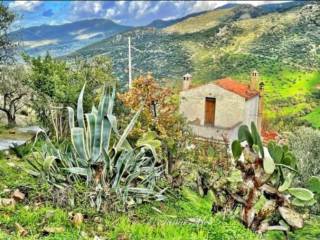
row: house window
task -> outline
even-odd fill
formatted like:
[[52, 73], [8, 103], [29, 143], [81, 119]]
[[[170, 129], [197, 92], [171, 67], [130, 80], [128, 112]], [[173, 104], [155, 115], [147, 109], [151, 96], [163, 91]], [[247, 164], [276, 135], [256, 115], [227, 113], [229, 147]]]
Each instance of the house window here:
[[215, 98], [206, 97], [205, 102], [205, 124], [208, 125], [214, 125], [215, 120], [215, 116], [216, 100]]

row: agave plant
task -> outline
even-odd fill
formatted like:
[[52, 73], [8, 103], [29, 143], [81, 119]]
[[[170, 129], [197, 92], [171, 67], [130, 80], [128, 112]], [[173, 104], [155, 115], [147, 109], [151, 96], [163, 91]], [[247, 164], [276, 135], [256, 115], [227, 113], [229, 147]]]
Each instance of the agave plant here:
[[[119, 203], [126, 207], [135, 203], [145, 201], [152, 199], [159, 200], [163, 200], [164, 189], [161, 189], [156, 185], [163, 171], [162, 167], [157, 159], [155, 147], [161, 145], [161, 142], [155, 139], [155, 135], [151, 133], [139, 140], [137, 146], [133, 147], [127, 140], [127, 136], [134, 126], [141, 110], [136, 113], [128, 125], [121, 134], [118, 130], [116, 117], [113, 114], [113, 109], [115, 94], [114, 88], [111, 92], [105, 91], [97, 109], [93, 106], [91, 112], [84, 114], [83, 105], [84, 86], [79, 96], [76, 112], [76, 122], [75, 119], [75, 112], [73, 108], [68, 107], [69, 122], [71, 135], [72, 149], [66, 154], [60, 154], [59, 150], [50, 151], [50, 153], [43, 157], [43, 164], [33, 164], [34, 172], [45, 176], [52, 182], [60, 182], [68, 179], [72, 181], [85, 179], [88, 186], [95, 190], [91, 198], [99, 210], [104, 199], [114, 203]], [[45, 172], [43, 167], [44, 163], [48, 166]], [[64, 178], [57, 178], [53, 176], [61, 176]]]
[[[293, 206], [309, 206], [315, 203], [314, 193], [308, 189], [292, 187], [292, 180], [297, 173], [296, 166], [296, 159], [286, 146], [280, 146], [273, 142], [268, 144], [268, 149], [264, 147], [255, 125], [251, 123], [251, 132], [247, 126], [240, 126], [238, 134], [238, 139], [233, 142], [231, 146], [234, 159], [234, 166], [229, 175], [219, 186], [218, 192], [225, 192], [224, 201], [220, 199], [213, 208], [215, 210], [222, 210], [239, 209], [241, 219], [245, 225], [255, 231], [262, 232], [273, 229], [288, 231], [291, 227], [300, 229], [303, 225], [303, 217], [293, 209]], [[276, 216], [281, 216], [281, 219], [276, 226], [270, 226], [271, 221], [274, 225], [274, 220]]]

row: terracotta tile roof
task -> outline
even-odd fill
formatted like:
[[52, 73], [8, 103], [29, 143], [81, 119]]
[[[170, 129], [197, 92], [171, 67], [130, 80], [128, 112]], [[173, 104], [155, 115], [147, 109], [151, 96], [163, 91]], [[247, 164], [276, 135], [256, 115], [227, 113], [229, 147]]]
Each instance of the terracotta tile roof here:
[[[259, 93], [259, 92], [255, 90], [250, 90], [249, 86], [245, 84], [240, 83], [237, 81], [230, 78], [222, 78], [224, 79], [219, 79], [209, 83], [205, 84], [205, 85], [214, 83], [215, 84], [226, 90], [230, 91], [245, 98], [247, 100], [248, 100], [260, 94]], [[191, 84], [187, 90], [182, 90], [184, 91], [188, 91], [202, 86], [204, 85], [195, 85]]]
[[267, 131], [263, 130], [261, 135], [262, 135], [264, 142], [268, 142], [274, 140], [276, 140], [279, 136], [279, 134], [277, 132], [273, 131]]
[[225, 79], [220, 79], [215, 81], [214, 83], [224, 89], [232, 92], [243, 97], [247, 100], [252, 98], [258, 95], [259, 93], [259, 92], [255, 90], [251, 90], [249, 86], [245, 84], [243, 84], [229, 78], [223, 78]]

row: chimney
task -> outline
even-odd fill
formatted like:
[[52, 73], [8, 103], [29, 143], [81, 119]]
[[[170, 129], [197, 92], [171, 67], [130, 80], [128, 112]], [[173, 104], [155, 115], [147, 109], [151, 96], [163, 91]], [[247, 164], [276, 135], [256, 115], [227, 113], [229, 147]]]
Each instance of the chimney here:
[[255, 70], [254, 69], [251, 73], [250, 88], [250, 90], [257, 90], [257, 84], [259, 76], [258, 72]]
[[182, 90], [188, 90], [190, 88], [192, 76], [192, 75], [188, 73], [184, 75], [183, 78], [183, 83]]

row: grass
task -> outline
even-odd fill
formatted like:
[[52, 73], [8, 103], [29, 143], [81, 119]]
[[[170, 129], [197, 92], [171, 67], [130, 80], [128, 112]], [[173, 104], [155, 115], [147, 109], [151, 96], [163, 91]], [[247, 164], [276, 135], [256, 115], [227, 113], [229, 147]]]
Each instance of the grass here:
[[311, 123], [313, 127], [318, 128], [320, 128], [320, 107], [317, 107], [316, 109], [304, 117], [302, 118], [304, 119]]
[[[27, 196], [24, 201], [13, 206], [5, 207], [0, 205], [0, 239], [54, 239], [58, 240], [87, 239], [93, 239], [94, 235], [106, 239], [200, 239], [217, 239], [216, 236], [220, 239], [258, 239], [256, 235], [249, 230], [245, 229], [243, 225], [234, 219], [223, 218], [222, 216], [212, 216], [211, 211], [212, 200], [210, 197], [202, 198], [195, 193], [185, 189], [180, 197], [174, 198], [170, 197], [166, 202], [158, 202], [141, 205], [137, 208], [126, 213], [98, 213], [88, 206], [84, 205], [78, 206], [71, 208], [67, 206], [63, 207], [56, 207], [46, 200], [42, 201], [38, 197], [50, 196], [48, 187], [44, 184], [39, 183], [26, 172], [27, 166], [24, 160], [12, 156], [8, 157], [2, 156], [0, 160], [0, 198], [7, 198], [11, 196], [5, 189], [22, 189], [27, 192]], [[84, 223], [78, 228], [73, 225], [69, 214], [72, 212], [81, 212], [85, 217]], [[63, 232], [59, 232], [47, 234], [43, 231], [45, 227], [58, 228], [63, 228]], [[16, 225], [18, 223], [29, 233], [24, 237], [20, 237]], [[102, 219], [98, 224], [94, 219], [98, 217]]]
[[[211, 210], [213, 199], [210, 195], [203, 198], [190, 190], [183, 189], [182, 194], [176, 197], [169, 197], [167, 201], [143, 204], [125, 213], [108, 212], [99, 213], [86, 205], [77, 206], [73, 208], [68, 206], [62, 207], [53, 206], [49, 201], [40, 201], [38, 197], [48, 196], [49, 188], [45, 185], [38, 182], [26, 173], [27, 164], [22, 160], [11, 156], [7, 158], [3, 155], [0, 159], [0, 198], [10, 197], [3, 189], [24, 189], [29, 193], [24, 201], [8, 207], [0, 206], [0, 239], [12, 240], [35, 239], [65, 240], [92, 239], [97, 236], [103, 239], [158, 240], [162, 239], [171, 240], [187, 239], [202, 240], [230, 240], [237, 239], [242, 240], [283, 239], [282, 233], [277, 232], [269, 233], [263, 236], [259, 236], [247, 229], [236, 219], [232, 217], [226, 217], [220, 214], [212, 215]], [[290, 235], [291, 239], [317, 239], [311, 237], [319, 237], [320, 219], [314, 218], [305, 228]], [[85, 216], [83, 224], [77, 227], [72, 224], [71, 213], [81, 212]], [[16, 226], [17, 222], [29, 233], [24, 237], [20, 236]], [[62, 228], [62, 232], [45, 233], [44, 229], [49, 227], [55, 230]], [[303, 238], [305, 236], [311, 238]]]

